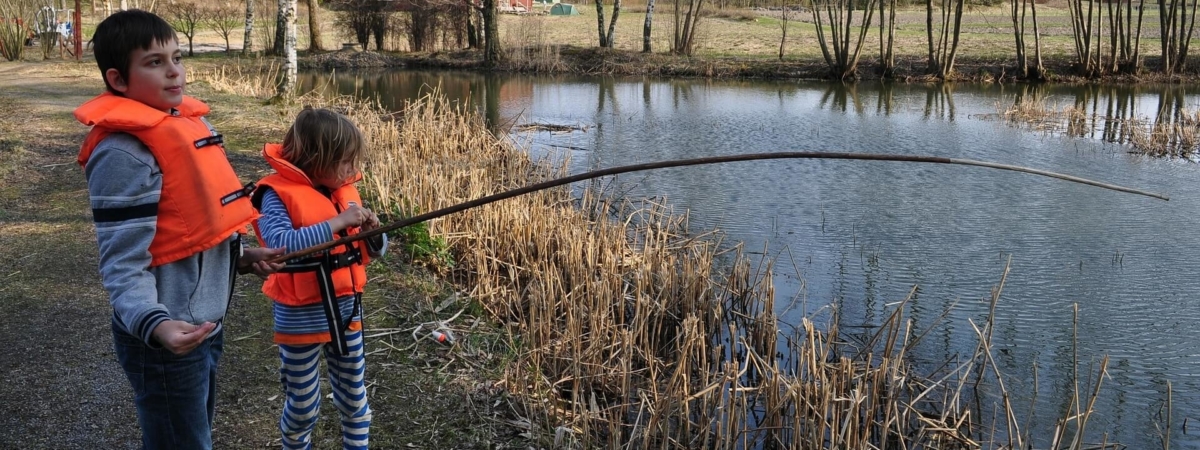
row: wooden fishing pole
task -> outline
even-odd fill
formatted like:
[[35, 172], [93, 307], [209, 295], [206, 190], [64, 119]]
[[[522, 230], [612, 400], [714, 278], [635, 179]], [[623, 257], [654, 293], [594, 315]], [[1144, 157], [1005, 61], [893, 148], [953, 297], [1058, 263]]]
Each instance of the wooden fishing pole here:
[[1113, 190], [1156, 198], [1166, 201], [1168, 197], [1164, 195], [1048, 171], [1012, 165], [965, 159], [925, 156], [874, 154], [810, 152], [781, 152], [777, 153], [759, 153], [674, 160], [614, 167], [586, 172], [539, 183], [491, 195], [383, 225], [378, 228], [282, 255], [271, 260], [276, 263], [302, 257], [341, 245], [375, 236], [401, 228], [498, 201], [583, 180], [624, 173], [664, 168], [758, 160], [779, 159], [828, 159], [912, 162], [977, 166], [1039, 175]]

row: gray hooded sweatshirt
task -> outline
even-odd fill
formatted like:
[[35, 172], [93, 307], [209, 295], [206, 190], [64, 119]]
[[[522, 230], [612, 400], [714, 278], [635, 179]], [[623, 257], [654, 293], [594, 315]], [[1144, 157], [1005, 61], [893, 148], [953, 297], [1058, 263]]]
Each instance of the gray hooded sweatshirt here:
[[150, 267], [151, 257], [149, 249], [155, 234], [157, 208], [162, 186], [162, 173], [153, 155], [143, 143], [128, 133], [114, 133], [99, 143], [86, 163], [85, 171], [99, 248], [99, 267], [102, 283], [109, 294], [116, 325], [154, 348], [160, 345], [152, 339], [152, 332], [161, 322], [171, 319], [193, 323], [216, 322], [219, 327], [209, 336], [215, 336], [230, 303], [236, 260], [241, 254], [241, 238], [236, 234], [215, 246], [177, 261], [156, 267]]

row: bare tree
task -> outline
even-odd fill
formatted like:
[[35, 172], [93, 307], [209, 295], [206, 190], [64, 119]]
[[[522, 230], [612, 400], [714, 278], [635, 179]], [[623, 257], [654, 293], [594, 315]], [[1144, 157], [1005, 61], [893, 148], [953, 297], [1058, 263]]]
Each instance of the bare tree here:
[[896, 23], [896, 18], [897, 0], [879, 0], [879, 16], [880, 70], [884, 78], [890, 78], [894, 76], [895, 68], [895, 57], [894, 50]]
[[320, 27], [319, 12], [320, 8], [319, 4], [319, 0], [307, 0], [309, 35], [309, 51], [320, 51], [322, 47], [322, 37]]
[[481, 35], [482, 27], [482, 19], [474, 20], [474, 17], [480, 14], [479, 8], [473, 6], [474, 2], [470, 0], [461, 2], [466, 6], [462, 9], [465, 17], [465, 24], [467, 35], [468, 48], [480, 48], [482, 43]]
[[242, 53], [244, 55], [248, 54], [252, 49], [252, 33], [254, 21], [254, 0], [245, 0], [245, 18], [244, 39]]
[[392, 22], [391, 17], [393, 12], [389, 10], [384, 2], [376, 2], [379, 6], [369, 15], [369, 22], [370, 30], [375, 39], [376, 51], [382, 51], [385, 38], [391, 32]]
[[781, 0], [781, 14], [780, 25], [782, 33], [778, 51], [778, 60], [783, 62], [785, 54], [785, 47], [787, 38], [789, 23], [790, 6], [787, 0]]
[[[1089, 75], [1098, 74], [1101, 66], [1099, 61], [1100, 55], [1099, 51], [1100, 39], [1100, 14], [1095, 2], [1088, 1], [1086, 15], [1083, 8], [1083, 0], [1067, 0], [1072, 26], [1074, 47], [1078, 69], [1083, 73]], [[1092, 52], [1092, 39], [1096, 41], [1096, 53]]]
[[393, 24], [391, 7], [393, 6], [392, 2], [385, 0], [349, 0], [344, 2], [337, 20], [339, 25], [351, 31], [363, 50], [367, 50], [372, 36], [375, 36], [376, 50], [382, 50], [386, 36], [392, 32]]
[[206, 12], [200, 8], [197, 4], [189, 1], [177, 1], [169, 4], [166, 9], [165, 14], [165, 18], [176, 31], [184, 35], [188, 40], [188, 56], [194, 56], [194, 37], [200, 24], [206, 21]]
[[[840, 79], [857, 78], [857, 66], [863, 45], [870, 28], [874, 12], [875, 0], [869, 0], [857, 25], [854, 19], [854, 8], [855, 0], [825, 0], [814, 2], [812, 12], [819, 44], [824, 58], [831, 71], [833, 77]], [[856, 38], [852, 39], [852, 32], [856, 27], [858, 31]]]
[[[694, 49], [694, 40], [700, 20], [703, 4], [703, 0], [675, 0], [674, 22], [675, 26], [672, 48], [672, 53], [679, 55], [691, 55]], [[683, 12], [684, 7], [683, 2], [686, 2], [686, 12]]]
[[241, 13], [238, 6], [229, 1], [219, 2], [221, 3], [210, 4], [205, 8], [204, 15], [210, 25], [221, 35], [224, 40], [226, 49], [225, 50], [226, 54], [230, 52], [230, 36], [242, 23]]
[[336, 17], [339, 26], [350, 31], [354, 36], [357, 42], [364, 51], [368, 49], [371, 32], [371, 11], [372, 5], [370, 0], [354, 0], [346, 3]]
[[928, 73], [943, 79], [949, 78], [952, 74], [961, 34], [961, 24], [965, 0], [940, 0], [938, 32], [935, 38], [933, 17], [934, 7], [933, 0], [926, 0], [926, 27], [928, 43]]
[[621, 0], [614, 0], [613, 9], [613, 14], [606, 34], [604, 27], [605, 23], [604, 16], [604, 11], [603, 0], [595, 0], [597, 15], [597, 26], [599, 38], [599, 46], [603, 48], [614, 48], [614, 38], [615, 24], [619, 16], [621, 5]]
[[648, 53], [652, 52], [651, 45], [652, 16], [654, 11], [655, 0], [647, 0], [646, 13], [643, 29], [643, 52]]
[[0, 18], [7, 18], [7, 20], [0, 20], [0, 54], [8, 61], [20, 60], [25, 48], [25, 40], [30, 32], [29, 24], [33, 23], [36, 11], [32, 2], [12, 1], [0, 1]]
[[[1038, 80], [1045, 80], [1046, 74], [1042, 62], [1040, 47], [1040, 41], [1035, 2], [1030, 0], [1010, 0], [1010, 9], [1015, 43], [1018, 78]], [[1030, 68], [1027, 54], [1026, 31], [1026, 11], [1031, 12], [1034, 38], [1035, 59], [1034, 68]]]
[[276, 32], [278, 28], [278, 2], [275, 0], [254, 0], [258, 3], [254, 4], [256, 9], [255, 15], [262, 21], [258, 24], [258, 38], [260, 42], [260, 47], [264, 53], [271, 54], [276, 47], [276, 41], [279, 36]]
[[[410, 0], [412, 6], [407, 13], [401, 15], [401, 28], [407, 32], [409, 46], [412, 51], [424, 51], [436, 48], [440, 44], [443, 48], [455, 45], [460, 47], [464, 45], [478, 47], [478, 41], [472, 42], [474, 31], [469, 22], [474, 8], [468, 3], [457, 0]], [[465, 16], [467, 21], [460, 20]]]
[[[1118, 37], [1120, 52], [1117, 58], [1118, 70], [1128, 73], [1135, 73], [1141, 70], [1142, 62], [1139, 48], [1142, 28], [1144, 8], [1144, 0], [1138, 0], [1138, 7], [1136, 25], [1133, 18], [1133, 0], [1124, 1], [1125, 9], [1122, 16], [1118, 5], [1118, 17], [1116, 21], [1119, 26]], [[1036, 5], [1034, 10], [1036, 15]]]
[[1160, 19], [1162, 61], [1162, 72], [1167, 73], [1180, 73], [1184, 68], [1190, 42], [1194, 28], [1197, 2], [1192, 1], [1190, 7], [1190, 16], [1188, 1], [1182, 0], [1158, 0]]
[[503, 53], [500, 47], [499, 39], [497, 9], [497, 0], [483, 0], [484, 45], [485, 49], [484, 54], [485, 63], [490, 66], [498, 65], [503, 59]]
[[284, 49], [285, 61], [283, 73], [283, 80], [278, 87], [278, 94], [282, 96], [290, 95], [295, 87], [297, 74], [296, 33], [296, 16], [297, 0], [281, 0], [279, 4], [281, 12], [279, 14], [284, 20], [281, 25], [284, 29]]

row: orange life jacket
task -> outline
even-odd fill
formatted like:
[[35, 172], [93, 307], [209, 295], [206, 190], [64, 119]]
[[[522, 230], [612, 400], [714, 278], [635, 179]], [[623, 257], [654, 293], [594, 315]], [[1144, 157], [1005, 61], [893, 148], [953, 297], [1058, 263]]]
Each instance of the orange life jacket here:
[[214, 136], [201, 117], [210, 111], [206, 104], [186, 95], [173, 115], [124, 97], [104, 93], [88, 101], [75, 110], [74, 114], [79, 122], [93, 127], [85, 139], [77, 160], [81, 166], [85, 166], [95, 147], [110, 134], [121, 132], [131, 134], [150, 149], [162, 172], [162, 186], [158, 208], [155, 235], [149, 248], [152, 258], [151, 267], [167, 264], [212, 247], [225, 240], [251, 222], [257, 215], [248, 198], [253, 186], [243, 186], [230, 165], [219, 135]]
[[[293, 227], [297, 229], [327, 221], [335, 217], [348, 207], [350, 202], [362, 205], [360, 195], [354, 185], [362, 176], [357, 176], [327, 196], [313, 186], [313, 182], [303, 171], [282, 157], [282, 146], [278, 144], [267, 144], [264, 149], [264, 157], [277, 172], [262, 179], [258, 184], [259, 188], [270, 187], [276, 192], [287, 208]], [[291, 273], [282, 271], [270, 275], [261, 289], [268, 297], [285, 305], [296, 306], [315, 304], [322, 301], [317, 273], [312, 271]], [[360, 255], [346, 267], [334, 268], [330, 274], [336, 298], [362, 293], [367, 278], [365, 266], [369, 261], [365, 240], [353, 243], [332, 248], [324, 257], [338, 258], [352, 251]], [[256, 220], [254, 224], [260, 245], [266, 246]], [[359, 228], [349, 228], [340, 233], [344, 236], [357, 233]], [[255, 199], [256, 203], [262, 200], [256, 192]], [[302, 249], [287, 249], [293, 251]]]

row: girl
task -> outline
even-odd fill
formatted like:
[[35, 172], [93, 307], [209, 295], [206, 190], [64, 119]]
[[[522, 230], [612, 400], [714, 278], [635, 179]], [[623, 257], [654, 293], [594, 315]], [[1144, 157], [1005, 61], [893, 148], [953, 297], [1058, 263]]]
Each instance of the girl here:
[[[274, 301], [274, 340], [278, 345], [282, 361], [280, 373], [287, 395], [279, 425], [284, 449], [309, 449], [321, 397], [317, 372], [318, 352], [324, 353], [335, 405], [341, 418], [343, 447], [347, 449], [367, 449], [371, 414], [364, 386], [364, 357], [361, 320], [361, 297], [366, 279], [365, 264], [386, 252], [387, 240], [385, 235], [337, 247], [317, 255], [291, 261], [263, 284], [263, 292]], [[266, 144], [263, 154], [276, 173], [262, 179], [252, 199], [262, 216], [253, 223], [263, 245], [298, 250], [379, 227], [377, 215], [364, 208], [354, 183], [362, 178], [357, 168], [365, 147], [363, 135], [347, 117], [329, 110], [304, 108], [287, 132], [282, 144]]]

